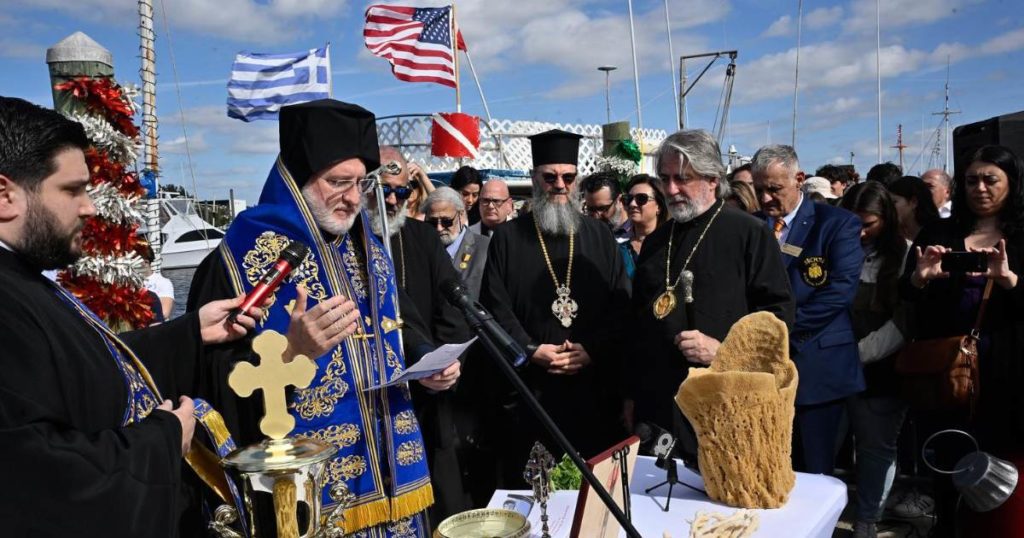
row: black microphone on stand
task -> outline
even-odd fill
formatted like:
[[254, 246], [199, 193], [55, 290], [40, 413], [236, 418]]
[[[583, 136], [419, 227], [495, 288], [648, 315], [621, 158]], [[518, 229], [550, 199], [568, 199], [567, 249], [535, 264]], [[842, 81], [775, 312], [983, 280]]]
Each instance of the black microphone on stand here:
[[653, 455], [657, 457], [655, 465], [666, 471], [666, 480], [644, 490], [646, 494], [668, 484], [668, 490], [663, 511], [668, 512], [674, 485], [679, 484], [701, 493], [707, 493], [678, 479], [677, 463], [673, 454], [677, 440], [671, 433], [655, 424], [639, 423], [634, 430], [641, 441], [641, 446], [648, 445]]
[[441, 289], [448, 302], [461, 310], [471, 327], [480, 329], [501, 351], [503, 355], [514, 367], [518, 368], [526, 364], [528, 358], [525, 351], [494, 319], [488, 311], [470, 297], [468, 292], [457, 279], [449, 279], [441, 283]]

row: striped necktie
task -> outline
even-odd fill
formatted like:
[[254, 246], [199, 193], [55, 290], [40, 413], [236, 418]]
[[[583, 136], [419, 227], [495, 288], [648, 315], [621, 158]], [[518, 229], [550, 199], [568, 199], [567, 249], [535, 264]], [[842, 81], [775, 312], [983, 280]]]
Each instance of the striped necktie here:
[[777, 241], [781, 240], [783, 230], [786, 225], [784, 219], [780, 217], [775, 220], [773, 228], [774, 234]]

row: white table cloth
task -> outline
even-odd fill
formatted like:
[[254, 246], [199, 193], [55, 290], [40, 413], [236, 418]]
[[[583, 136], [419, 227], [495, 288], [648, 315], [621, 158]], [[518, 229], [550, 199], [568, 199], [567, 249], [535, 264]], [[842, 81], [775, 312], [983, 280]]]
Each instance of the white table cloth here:
[[[847, 500], [847, 489], [844, 483], [834, 477], [796, 473], [796, 482], [787, 503], [779, 509], [759, 510], [759, 529], [754, 535], [760, 537], [797, 537], [830, 538]], [[655, 466], [655, 458], [639, 456], [631, 483], [632, 522], [644, 538], [662, 538], [665, 531], [674, 538], [684, 538], [689, 535], [690, 524], [697, 511], [712, 511], [728, 515], [738, 509], [712, 501], [704, 494], [680, 485], [674, 486], [669, 512], [662, 511], [668, 487], [664, 486], [647, 495], [644, 490], [664, 480], [667, 472]], [[557, 491], [548, 502], [549, 526], [553, 538], [569, 537], [578, 493], [574, 491]], [[678, 463], [679, 481], [703, 489], [703, 482], [700, 476]], [[501, 508], [510, 493], [533, 495], [528, 491], [496, 490], [487, 508]], [[531, 537], [540, 537], [540, 504], [535, 503], [529, 517], [531, 525]]]

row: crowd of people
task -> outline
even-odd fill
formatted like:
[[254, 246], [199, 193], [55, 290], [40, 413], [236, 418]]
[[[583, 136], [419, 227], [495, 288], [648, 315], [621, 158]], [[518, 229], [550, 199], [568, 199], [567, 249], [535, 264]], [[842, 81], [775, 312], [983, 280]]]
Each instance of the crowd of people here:
[[[533, 166], [529, 210], [517, 212], [507, 183], [463, 166], [446, 186], [437, 186], [396, 148], [378, 146], [374, 114], [356, 106], [327, 99], [281, 109], [279, 158], [269, 173], [258, 205], [238, 216], [220, 246], [196, 270], [185, 315], [149, 329], [116, 336], [72, 296], [38, 273], [66, 266], [81, 254], [81, 226], [96, 210], [86, 196], [85, 135], [76, 123], [18, 99], [0, 98], [0, 269], [11, 284], [0, 291], [5, 330], [0, 335], [0, 445], [6, 461], [33, 458], [52, 472], [53, 483], [15, 473], [28, 490], [0, 497], [0, 518], [17, 532], [49, 536], [90, 528], [114, 530], [108, 535], [191, 536], [202, 532], [204, 487], [181, 463], [196, 425], [189, 396], [201, 396], [219, 410], [239, 446], [260, 440], [261, 401], [237, 397], [227, 386], [227, 373], [240, 361], [255, 362], [250, 338], [271, 329], [287, 336], [286, 360], [305, 354], [320, 367], [312, 384], [289, 395], [295, 435], [322, 440], [339, 448], [324, 474], [326, 486], [343, 481], [356, 498], [346, 511], [346, 531], [378, 536], [423, 536], [445, 516], [486, 504], [495, 488], [519, 488], [530, 447], [539, 439], [557, 454], [557, 446], [480, 347], [428, 378], [375, 390], [362, 390], [392, 378], [441, 344], [466, 342], [473, 333], [441, 290], [459, 281], [525, 350], [529, 361], [518, 373], [580, 454], [591, 458], [645, 425], [676, 432], [678, 457], [695, 464], [697, 437], [672, 399], [691, 368], [708, 367], [733, 323], [750, 312], [770, 312], [789, 325], [790, 355], [799, 371], [792, 451], [796, 471], [833, 474], [841, 442], [851, 432], [855, 458], [856, 536], [874, 537], [896, 474], [900, 433], [912, 416], [919, 436], [951, 426], [970, 431], [986, 451], [1017, 462], [1024, 451], [1024, 323], [1019, 278], [1024, 250], [1024, 165], [1007, 147], [980, 147], [952, 179], [940, 169], [909, 177], [889, 162], [873, 167], [862, 182], [853, 167], [825, 165], [808, 178], [792, 146], [765, 145], [744, 165], [727, 172], [717, 141], [702, 129], [672, 133], [655, 152], [653, 175], [580, 174], [579, 135], [554, 129], [531, 137]], [[981, 389], [975, 406], [934, 411], [909, 405], [894, 364], [908, 342], [966, 334], [977, 328]], [[270, 302], [232, 319], [229, 315], [290, 240], [309, 244], [311, 253]], [[965, 518], [948, 479], [936, 477], [933, 493], [939, 533], [951, 533]], [[979, 252], [987, 269], [975, 273], [943, 270], [944, 253]], [[366, 188], [365, 176], [391, 160], [402, 166], [399, 174], [381, 174], [383, 201]], [[78, 507], [71, 518], [43, 518], [44, 506], [66, 502]], [[256, 502], [256, 514], [272, 529], [274, 509]], [[937, 465], [960, 455], [936, 449]]]

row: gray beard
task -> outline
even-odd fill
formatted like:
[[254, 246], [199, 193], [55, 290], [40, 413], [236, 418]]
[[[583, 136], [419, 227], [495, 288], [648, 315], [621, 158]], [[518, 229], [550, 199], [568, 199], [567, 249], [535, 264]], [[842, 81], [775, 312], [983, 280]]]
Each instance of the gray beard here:
[[670, 206], [672, 217], [676, 222], [683, 223], [688, 222], [699, 216], [709, 209], [713, 203], [706, 206], [700, 204], [692, 200], [688, 200], [681, 206]]
[[559, 204], [552, 202], [545, 191], [534, 194], [532, 202], [532, 212], [536, 221], [542, 232], [552, 235], [561, 236], [568, 236], [571, 232], [578, 230], [582, 217], [582, 195], [569, 194], [567, 204]]
[[[388, 227], [389, 237], [394, 236], [403, 227], [407, 217], [407, 211], [408, 199], [398, 206], [398, 209], [395, 215], [388, 218]], [[375, 208], [369, 212], [370, 214], [371, 228], [374, 234], [383, 238], [383, 227], [378, 212]]]

